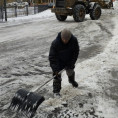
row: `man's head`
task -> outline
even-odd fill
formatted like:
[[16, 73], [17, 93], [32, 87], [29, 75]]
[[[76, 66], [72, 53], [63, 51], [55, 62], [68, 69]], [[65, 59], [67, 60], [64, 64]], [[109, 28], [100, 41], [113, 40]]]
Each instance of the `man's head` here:
[[71, 33], [70, 30], [66, 29], [63, 29], [61, 32], [61, 38], [63, 43], [66, 44], [68, 43], [71, 37]]

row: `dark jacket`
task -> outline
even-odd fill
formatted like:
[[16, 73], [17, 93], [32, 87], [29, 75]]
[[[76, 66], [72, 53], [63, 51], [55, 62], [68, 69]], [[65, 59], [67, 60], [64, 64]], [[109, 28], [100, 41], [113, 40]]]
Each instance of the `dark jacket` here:
[[71, 34], [71, 38], [67, 44], [64, 44], [61, 39], [61, 33], [59, 33], [57, 37], [52, 43], [50, 48], [49, 57], [50, 65], [53, 71], [54, 72], [58, 72], [66, 67], [71, 67], [69, 68], [74, 67], [76, 61], [78, 57], [79, 51], [79, 47], [78, 43], [77, 38], [72, 35]]

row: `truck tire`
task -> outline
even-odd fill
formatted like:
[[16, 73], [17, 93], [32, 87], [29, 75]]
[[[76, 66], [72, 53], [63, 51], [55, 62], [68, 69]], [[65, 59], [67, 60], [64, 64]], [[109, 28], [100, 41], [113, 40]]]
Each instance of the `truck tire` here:
[[86, 11], [84, 6], [80, 4], [76, 5], [73, 9], [73, 17], [76, 22], [80, 22], [84, 21], [85, 17]]
[[65, 21], [67, 17], [66, 15], [61, 15], [55, 14], [57, 19], [57, 20], [61, 21]]
[[101, 14], [101, 8], [99, 4], [95, 4], [93, 8], [93, 9], [90, 10], [90, 18], [93, 20], [98, 20], [100, 18]]

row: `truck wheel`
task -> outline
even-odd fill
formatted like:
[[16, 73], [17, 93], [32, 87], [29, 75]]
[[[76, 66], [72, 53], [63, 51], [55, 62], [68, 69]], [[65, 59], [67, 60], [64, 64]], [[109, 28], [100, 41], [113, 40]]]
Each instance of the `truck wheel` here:
[[100, 18], [101, 14], [101, 9], [100, 5], [96, 4], [95, 4], [93, 8], [93, 9], [90, 10], [90, 18], [93, 20], [98, 20]]
[[85, 18], [86, 11], [84, 6], [80, 4], [78, 5], [76, 5], [73, 9], [73, 17], [76, 22], [82, 22]]
[[66, 15], [59, 15], [55, 14], [57, 19], [57, 20], [61, 21], [65, 21], [67, 17]]

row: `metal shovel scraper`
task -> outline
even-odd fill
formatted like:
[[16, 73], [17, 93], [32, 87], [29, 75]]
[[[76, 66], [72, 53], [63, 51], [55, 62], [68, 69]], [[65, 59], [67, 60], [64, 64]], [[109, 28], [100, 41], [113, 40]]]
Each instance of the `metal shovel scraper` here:
[[22, 112], [23, 111], [28, 118], [32, 118], [34, 116], [36, 111], [38, 107], [45, 99], [44, 97], [37, 94], [33, 92], [29, 92], [23, 89], [21, 89], [16, 92], [14, 97], [13, 97], [10, 105], [9, 108], [14, 110], [15, 108], [18, 112]]

